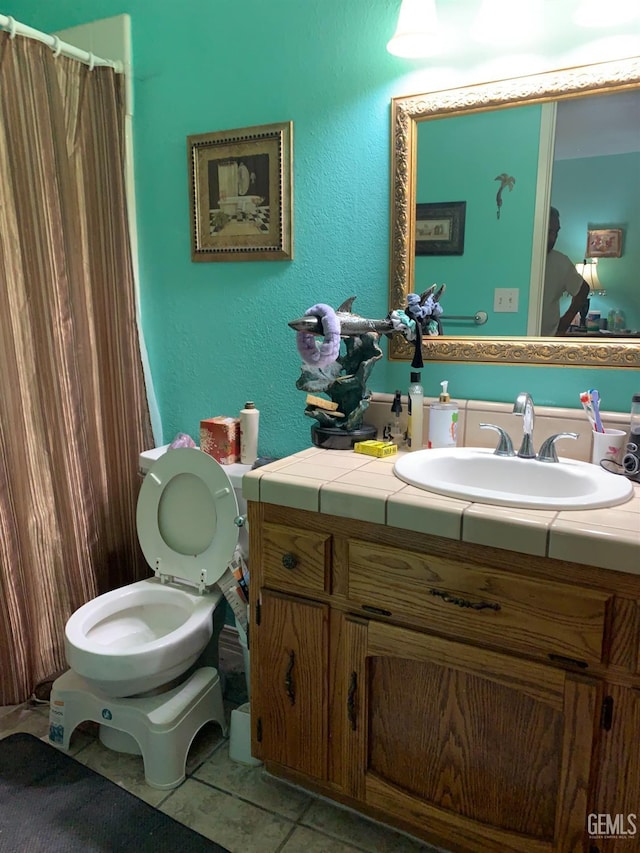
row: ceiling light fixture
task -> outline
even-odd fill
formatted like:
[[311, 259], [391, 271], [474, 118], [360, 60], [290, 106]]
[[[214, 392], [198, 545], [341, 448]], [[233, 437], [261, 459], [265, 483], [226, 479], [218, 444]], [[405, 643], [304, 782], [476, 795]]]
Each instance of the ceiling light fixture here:
[[407, 58], [420, 58], [434, 55], [439, 52], [438, 24], [435, 0], [402, 0], [397, 26], [394, 35], [387, 45], [388, 52], [394, 55]]
[[640, 7], [637, 0], [608, 0], [606, 8], [606, 14], [603, 14], [603, 8], [601, 0], [582, 0], [574, 15], [574, 22], [580, 26], [587, 28], [593, 28], [601, 30], [631, 23], [640, 18]]
[[535, 40], [541, 33], [543, 17], [541, 0], [483, 0], [471, 31], [475, 40], [487, 44], [503, 46], [505, 43], [509, 45], [528, 43]]

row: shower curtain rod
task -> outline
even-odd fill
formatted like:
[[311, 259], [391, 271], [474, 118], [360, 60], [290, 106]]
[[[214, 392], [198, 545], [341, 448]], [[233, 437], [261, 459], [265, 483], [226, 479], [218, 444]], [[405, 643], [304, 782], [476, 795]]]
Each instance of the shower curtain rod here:
[[119, 61], [106, 60], [96, 56], [92, 53], [81, 50], [61, 40], [56, 36], [49, 35], [17, 21], [13, 17], [0, 14], [0, 28], [9, 32], [11, 39], [18, 35], [37, 40], [52, 48], [55, 56], [63, 55], [89, 65], [91, 69], [97, 66], [104, 66], [113, 68], [118, 74], [123, 72], [123, 64]]

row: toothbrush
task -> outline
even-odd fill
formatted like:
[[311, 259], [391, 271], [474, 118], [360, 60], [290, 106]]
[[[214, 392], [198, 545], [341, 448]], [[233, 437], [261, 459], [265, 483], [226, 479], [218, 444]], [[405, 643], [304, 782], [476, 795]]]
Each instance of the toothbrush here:
[[592, 406], [590, 401], [590, 397], [589, 392], [585, 391], [580, 393], [580, 400], [584, 410], [594, 431], [597, 431], [597, 428]]
[[599, 397], [599, 392], [595, 389], [590, 389], [588, 393], [592, 408], [595, 421], [595, 429], [599, 432], [604, 433], [605, 431], [601, 419], [599, 409], [600, 398]]

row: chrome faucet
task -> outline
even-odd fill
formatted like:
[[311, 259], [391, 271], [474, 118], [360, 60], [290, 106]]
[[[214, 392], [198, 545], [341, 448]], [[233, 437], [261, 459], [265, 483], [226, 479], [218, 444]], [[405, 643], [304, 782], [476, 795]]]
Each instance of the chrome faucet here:
[[533, 445], [533, 435], [535, 419], [534, 404], [532, 397], [526, 392], [521, 392], [517, 397], [513, 407], [513, 413], [523, 417], [523, 440], [517, 455], [519, 458], [532, 459], [536, 457]]
[[494, 452], [494, 455], [505, 457], [511, 457], [515, 456], [515, 453], [511, 439], [507, 432], [498, 425], [487, 423], [480, 423], [479, 425], [480, 429], [488, 429], [496, 431], [500, 436], [498, 444]]
[[537, 456], [538, 461], [556, 463], [559, 461], [555, 445], [559, 439], [570, 438], [575, 440], [579, 438], [579, 434], [570, 432], [563, 432], [548, 437], [543, 443]]

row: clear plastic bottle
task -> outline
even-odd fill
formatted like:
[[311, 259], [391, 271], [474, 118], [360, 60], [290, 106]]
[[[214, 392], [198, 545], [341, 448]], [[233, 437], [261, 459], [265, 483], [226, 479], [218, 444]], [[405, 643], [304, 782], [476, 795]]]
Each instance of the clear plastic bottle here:
[[404, 434], [401, 425], [402, 403], [400, 390], [396, 390], [393, 403], [391, 408], [394, 418], [389, 430], [390, 438], [399, 448], [403, 446], [404, 442]]
[[626, 319], [624, 313], [621, 309], [616, 309], [615, 315], [615, 319], [614, 324], [616, 332], [622, 332], [626, 327]]
[[248, 401], [243, 409], [239, 412], [240, 432], [240, 460], [242, 464], [253, 464], [257, 458], [258, 435], [259, 425], [259, 412], [252, 401]]
[[411, 382], [408, 389], [408, 437], [407, 444], [410, 451], [418, 450], [422, 449], [423, 443], [423, 414], [424, 392], [421, 383], [421, 376], [420, 372], [411, 372], [410, 378]]

